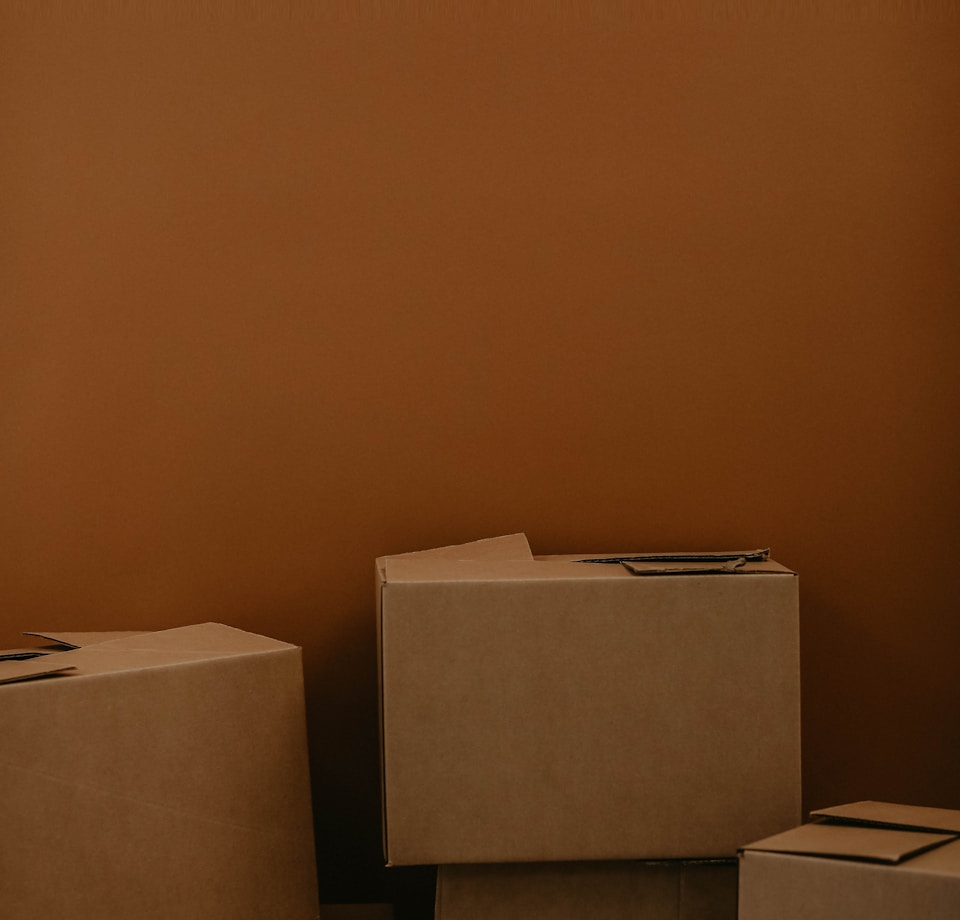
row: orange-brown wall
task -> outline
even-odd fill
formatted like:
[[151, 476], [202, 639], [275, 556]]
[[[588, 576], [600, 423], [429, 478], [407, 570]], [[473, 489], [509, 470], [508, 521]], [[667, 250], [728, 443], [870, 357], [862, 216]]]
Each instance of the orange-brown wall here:
[[183, 4], [115, 4], [107, 17], [43, 2], [4, 11], [0, 33], [0, 495], [0, 640], [14, 646], [22, 628], [164, 628], [213, 618], [304, 646], [323, 899], [397, 898], [409, 875], [381, 868], [371, 564], [376, 555], [525, 530], [536, 552], [773, 546], [775, 557], [801, 572], [806, 805], [872, 797], [960, 808], [960, 617], [957, 612], [960, 167], [960, 34], [952, 17], [875, 24], [852, 17], [643, 17], [632, 4], [316, 4]]

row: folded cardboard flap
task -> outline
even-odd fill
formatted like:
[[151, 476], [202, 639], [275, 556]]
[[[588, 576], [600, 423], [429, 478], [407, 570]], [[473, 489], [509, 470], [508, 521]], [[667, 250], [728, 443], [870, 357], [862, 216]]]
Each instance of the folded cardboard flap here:
[[108, 641], [147, 634], [152, 631], [137, 631], [63, 632], [54, 630], [41, 632], [28, 631], [21, 634], [48, 640], [65, 649], [81, 648]]
[[45, 656], [53, 652], [65, 650], [66, 647], [60, 646], [49, 646], [42, 648], [13, 648], [0, 651], [0, 661], [19, 661], [32, 659]]
[[624, 560], [621, 564], [634, 575], [647, 576], [674, 575], [736, 574], [744, 570], [748, 558], [742, 556], [737, 558], [724, 561], [708, 562], [676, 562], [672, 563], [654, 562], [640, 562]]
[[602, 564], [635, 563], [710, 563], [714, 564], [742, 560], [746, 562], [764, 562], [770, 559], [770, 548], [749, 551], [715, 552], [646, 553], [583, 558], [577, 561], [585, 563]]
[[18, 660], [14, 659], [0, 660], [0, 684], [14, 683], [75, 670], [75, 665], [66, 661], [61, 661], [57, 655], [44, 655], [37, 657]]
[[[23, 635], [47, 640], [53, 644], [34, 648], [12, 649], [0, 652], [0, 684], [18, 682], [78, 670], [72, 660], [59, 658], [59, 653], [92, 646], [117, 639], [122, 639], [143, 635], [145, 631], [71, 632], [54, 631], [24, 631]], [[13, 667], [14, 662], [21, 666]]]
[[609, 578], [624, 573], [621, 569], [610, 570], [603, 567], [583, 567], [567, 561], [556, 562], [541, 560], [459, 560], [440, 558], [408, 557], [387, 557], [383, 568], [385, 584], [398, 583], [474, 582], [495, 582]]
[[833, 824], [845, 824], [884, 828], [954, 833], [960, 835], [960, 810], [943, 809], [923, 806], [913, 806], [871, 801], [863, 801], [818, 810], [811, 812], [812, 816]]
[[896, 864], [926, 851], [957, 839], [957, 835], [931, 833], [922, 831], [821, 823], [810, 823], [744, 847], [742, 851], [753, 851], [790, 854], [804, 856], [820, 856], [892, 864]]
[[208, 623], [157, 631], [132, 631], [65, 633], [55, 631], [23, 633], [59, 642], [58, 646], [37, 650], [35, 655], [20, 654], [6, 659], [0, 654], [0, 684], [19, 682], [52, 675], [78, 676], [145, 667], [171, 665], [188, 662], [295, 648], [287, 643], [246, 632], [222, 624]]
[[813, 822], [743, 847], [740, 852], [755, 851], [898, 864], [928, 851], [960, 839], [960, 811], [865, 801], [812, 811]]
[[707, 562], [636, 561], [626, 557], [609, 560], [618, 564], [582, 565], [599, 561], [591, 557], [543, 556], [527, 559], [500, 559], [478, 560], [431, 557], [421, 554], [410, 554], [403, 556], [382, 558], [379, 569], [382, 583], [481, 582], [502, 581], [591, 580], [619, 578], [629, 576], [734, 574], [795, 575], [791, 570], [773, 560], [751, 561], [745, 554], [732, 559]]
[[529, 560], [533, 558], [526, 536], [522, 532], [509, 535], [478, 540], [470, 543], [446, 546], [437, 548], [382, 556], [376, 559], [377, 568], [382, 575], [386, 562], [404, 559], [435, 560], [455, 560], [480, 562], [484, 561]]

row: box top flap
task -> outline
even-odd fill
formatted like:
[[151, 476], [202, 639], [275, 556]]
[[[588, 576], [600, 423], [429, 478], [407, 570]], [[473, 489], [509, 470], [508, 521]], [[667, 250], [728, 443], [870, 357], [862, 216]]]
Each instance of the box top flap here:
[[945, 832], [960, 834], [960, 810], [956, 810], [870, 801], [864, 801], [813, 811], [812, 816], [825, 818], [831, 823], [854, 824], [868, 826]]
[[711, 562], [656, 562], [623, 560], [622, 565], [634, 575], [668, 575], [753, 574], [796, 575], [791, 570], [773, 560], [751, 561], [742, 556], [735, 559]]
[[207, 623], [154, 632], [122, 633], [115, 638], [23, 661], [0, 662], [0, 683], [23, 680], [59, 671], [72, 671], [76, 677], [175, 665], [221, 658], [228, 658], [279, 650], [296, 649], [293, 645], [217, 623]]
[[[509, 559], [465, 560], [412, 554], [385, 558], [381, 576], [388, 582], [458, 582], [575, 579], [583, 580], [631, 578], [637, 575], [710, 575], [718, 573], [755, 574], [796, 574], [772, 560], [749, 562], [742, 557], [716, 562], [693, 562], [633, 561], [642, 557], [612, 557], [544, 556], [523, 560]], [[599, 562], [610, 564], [583, 564]]]
[[395, 557], [385, 559], [385, 580], [389, 583], [476, 582], [525, 581], [565, 579], [608, 579], [614, 577], [630, 577], [622, 566], [583, 566], [573, 562], [550, 562], [538, 560], [503, 560], [481, 561], [446, 559], [428, 559], [405, 557]]
[[550, 557], [539, 557], [543, 559], [561, 559], [593, 564], [621, 565], [635, 575], [689, 575], [712, 574], [796, 574], [784, 566], [772, 560], [768, 547], [763, 549], [736, 551], [676, 552]]
[[598, 564], [632, 563], [645, 564], [692, 564], [716, 565], [741, 559], [745, 562], [763, 562], [770, 559], [770, 548], [754, 549], [756, 550], [672, 552], [638, 553], [591, 555], [578, 557], [580, 561]]
[[379, 557], [377, 561], [381, 569], [386, 561], [399, 559], [491, 561], [496, 560], [529, 560], [533, 558], [526, 536], [522, 532], [508, 535], [484, 539], [461, 544], [399, 554], [395, 554]]
[[810, 823], [743, 847], [743, 851], [759, 851], [814, 856], [821, 856], [895, 864], [913, 856], [956, 839], [956, 835], [931, 833], [921, 831], [822, 823]]
[[0, 660], [0, 684], [10, 683], [29, 680], [39, 677], [74, 670], [75, 666], [68, 661], [62, 660], [60, 656], [43, 655], [23, 660], [10, 659], [6, 660]]
[[23, 635], [46, 639], [57, 644], [71, 648], [81, 648], [116, 639], [147, 634], [148, 631], [69, 632], [54, 630], [50, 631], [32, 631], [24, 632]]
[[108, 650], [153, 650], [183, 653], [192, 657], [217, 657], [246, 654], [295, 647], [287, 643], [218, 623], [205, 623], [152, 632], [132, 633], [98, 643], [96, 648]]

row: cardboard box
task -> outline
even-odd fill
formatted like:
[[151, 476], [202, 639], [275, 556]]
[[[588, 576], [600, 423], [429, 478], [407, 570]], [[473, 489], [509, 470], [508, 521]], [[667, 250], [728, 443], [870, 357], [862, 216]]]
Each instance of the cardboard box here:
[[52, 640], [76, 646], [69, 650], [43, 649], [33, 658], [23, 649], [0, 663], [0, 827], [0, 887], [4, 920], [69, 917], [73, 920], [271, 920], [315, 920], [318, 903], [300, 649], [216, 623], [147, 633], [48, 635]]
[[739, 920], [954, 920], [960, 917], [960, 811], [906, 806], [873, 802], [861, 802], [813, 813], [818, 820], [742, 848], [741, 858]]
[[794, 826], [800, 820], [800, 717], [797, 577], [761, 554], [753, 561], [664, 557], [533, 556], [522, 534], [433, 551], [381, 558], [377, 562], [378, 640], [385, 856], [391, 865], [724, 857], [734, 857], [742, 842]]
[[733, 859], [722, 861], [611, 862], [441, 866], [438, 871], [435, 920], [530, 920], [537, 917], [553, 920], [737, 920], [737, 862]]

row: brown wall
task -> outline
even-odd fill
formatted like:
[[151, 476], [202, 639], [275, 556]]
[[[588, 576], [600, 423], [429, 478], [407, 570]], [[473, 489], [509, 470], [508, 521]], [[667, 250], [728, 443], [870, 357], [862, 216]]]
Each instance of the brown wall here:
[[21, 628], [162, 628], [213, 618], [304, 646], [324, 899], [388, 898], [408, 882], [380, 868], [371, 565], [374, 556], [525, 529], [536, 552], [721, 547], [766, 543], [802, 576], [806, 805], [872, 797], [960, 808], [960, 624], [955, 596], [958, 549], [958, 296], [960, 38], [953, 22], [667, 21], [626, 16], [627, 4], [551, 4], [565, 15], [541, 16], [531, 4], [400, 4], [318, 4], [325, 15], [290, 15], [307, 4], [183, 4], [110, 15], [4, 11], [0, 36], [0, 388], [0, 597], [2, 645], [18, 645]]

